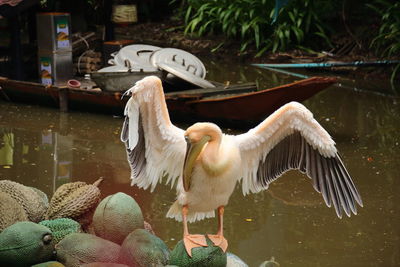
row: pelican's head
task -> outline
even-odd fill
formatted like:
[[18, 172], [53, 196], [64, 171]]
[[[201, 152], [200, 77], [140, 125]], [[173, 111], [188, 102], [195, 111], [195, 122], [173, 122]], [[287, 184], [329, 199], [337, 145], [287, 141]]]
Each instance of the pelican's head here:
[[162, 88], [162, 81], [156, 76], [146, 76], [146, 77], [136, 82], [134, 86], [127, 90], [129, 91], [125, 92], [128, 94], [135, 94], [145, 89], [148, 90], [151, 88]]
[[196, 160], [205, 146], [210, 140], [214, 140], [219, 139], [222, 134], [221, 129], [216, 125], [212, 123], [196, 123], [187, 129], [184, 135], [187, 146], [186, 152], [183, 169], [183, 182], [184, 188], [187, 192], [190, 187], [190, 178], [193, 170], [194, 164]]

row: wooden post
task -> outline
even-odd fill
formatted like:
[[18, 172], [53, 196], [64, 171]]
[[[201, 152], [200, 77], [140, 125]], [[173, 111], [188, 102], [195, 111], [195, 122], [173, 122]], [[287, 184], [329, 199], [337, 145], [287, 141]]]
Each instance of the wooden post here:
[[67, 113], [63, 112], [64, 113], [59, 113], [59, 134], [63, 136], [65, 136], [69, 134], [69, 125], [68, 123], [69, 119], [69, 115]]
[[61, 112], [68, 112], [68, 88], [59, 88], [59, 107]]

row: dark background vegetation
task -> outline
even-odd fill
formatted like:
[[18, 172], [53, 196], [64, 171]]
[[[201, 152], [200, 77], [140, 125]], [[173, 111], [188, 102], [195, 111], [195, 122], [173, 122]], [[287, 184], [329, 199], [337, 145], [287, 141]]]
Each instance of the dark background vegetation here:
[[[0, 7], [0, 14], [7, 18], [0, 19], [0, 58], [9, 55], [12, 49], [13, 33], [16, 24], [20, 25], [25, 61], [36, 63], [36, 34], [35, 16], [37, 12], [58, 11], [71, 12], [73, 32], [100, 31], [104, 40], [130, 38], [138, 40], [148, 40], [152, 39], [178, 46], [187, 43], [186, 49], [202, 48], [203, 52], [213, 55], [224, 53], [245, 60], [262, 62], [274, 60], [283, 61], [288, 54], [290, 58], [308, 56], [317, 61], [333, 59], [350, 61], [355, 60], [399, 59], [400, 49], [400, 0], [372, 0], [368, 1], [356, 0], [235, 0], [138, 0], [68, 0], [24, 0], [20, 3], [30, 6], [17, 12], [10, 12], [4, 5]], [[133, 25], [113, 25], [110, 20], [112, 5], [118, 3], [137, 3], [139, 22]], [[391, 78], [395, 80], [400, 64], [390, 69]], [[2, 64], [0, 68], [0, 74], [7, 72], [10, 68]], [[168, 42], [173, 38], [178, 39], [177, 43]]]

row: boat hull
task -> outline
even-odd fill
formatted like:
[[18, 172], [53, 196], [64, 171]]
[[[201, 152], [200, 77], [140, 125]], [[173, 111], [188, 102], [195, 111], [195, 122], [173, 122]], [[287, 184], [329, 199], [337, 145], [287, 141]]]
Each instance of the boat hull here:
[[[336, 78], [313, 77], [292, 83], [272, 88], [254, 92], [242, 93], [227, 97], [216, 96], [206, 97], [189, 96], [184, 94], [180, 97], [175, 94], [166, 93], [166, 97], [167, 105], [173, 120], [182, 120], [186, 121], [203, 120], [228, 124], [245, 125], [259, 122], [281, 106], [292, 101], [302, 102], [336, 82]], [[60, 107], [63, 111], [74, 110], [89, 111], [117, 115], [122, 115], [126, 102], [129, 97], [122, 98], [122, 92], [111, 92], [91, 90], [71, 89], [63, 87], [47, 86], [41, 84], [35, 83], [11, 80], [0, 77], [0, 97], [6, 101], [19, 102], [24, 102], [30, 104]]]
[[195, 121], [200, 119], [215, 122], [229, 124], [237, 126], [244, 125], [242, 126], [252, 125], [258, 123], [286, 103], [293, 101], [301, 102], [307, 99], [328, 87], [336, 82], [336, 78], [322, 77], [313, 77], [292, 83], [272, 88], [254, 92], [227, 97], [204, 99], [183, 102], [171, 103], [173, 114], [183, 113], [187, 117]]

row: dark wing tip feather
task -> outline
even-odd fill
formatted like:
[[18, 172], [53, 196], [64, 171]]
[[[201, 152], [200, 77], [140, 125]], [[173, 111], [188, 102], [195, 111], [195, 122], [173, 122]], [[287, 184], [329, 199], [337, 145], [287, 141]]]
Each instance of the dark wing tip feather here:
[[121, 139], [124, 143], [126, 148], [127, 154], [128, 162], [131, 168], [131, 173], [132, 173], [131, 177], [134, 178], [138, 177], [145, 169], [146, 165], [145, 150], [145, 144], [144, 133], [141, 116], [139, 114], [138, 127], [138, 142], [135, 147], [136, 148], [130, 149], [129, 146], [129, 118], [127, 115], [125, 118], [121, 133]]
[[321, 193], [325, 202], [328, 207], [334, 206], [335, 211], [338, 217], [342, 219], [343, 211], [349, 218], [352, 214], [357, 214], [357, 210], [356, 206], [357, 202], [362, 208], [363, 203], [357, 190], [338, 153], [335, 157], [327, 158], [320, 154], [318, 150], [313, 148], [301, 135], [299, 132], [295, 132], [285, 138], [280, 142], [267, 154], [266, 158], [260, 161], [257, 173], [257, 183], [264, 189], [268, 188], [268, 185], [279, 177], [285, 172], [291, 169], [298, 169], [312, 179], [313, 186], [316, 191]]

